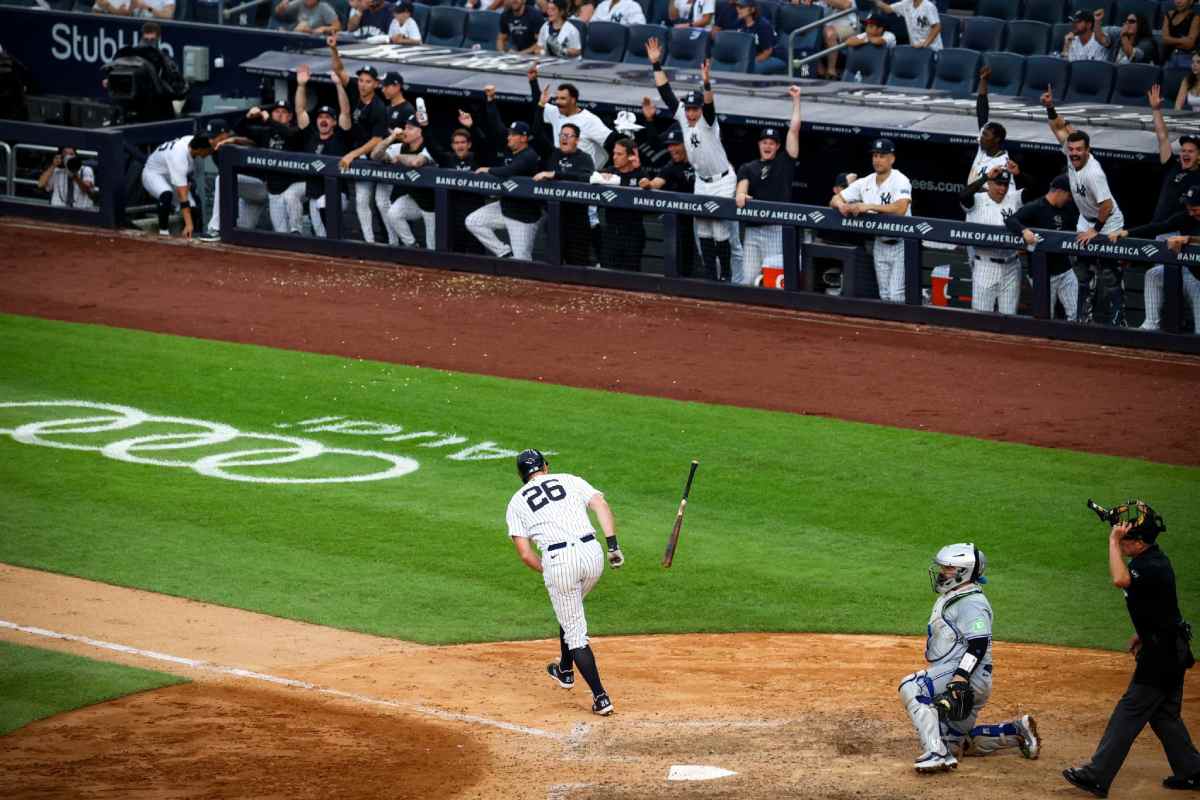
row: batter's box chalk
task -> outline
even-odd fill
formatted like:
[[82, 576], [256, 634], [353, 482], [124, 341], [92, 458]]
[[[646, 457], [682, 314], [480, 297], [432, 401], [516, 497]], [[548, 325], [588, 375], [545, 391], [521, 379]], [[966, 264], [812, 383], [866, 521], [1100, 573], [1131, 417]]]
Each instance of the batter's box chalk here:
[[736, 772], [714, 766], [704, 765], [672, 765], [667, 776], [667, 781], [696, 781], [713, 780], [730, 776], [736, 775]]

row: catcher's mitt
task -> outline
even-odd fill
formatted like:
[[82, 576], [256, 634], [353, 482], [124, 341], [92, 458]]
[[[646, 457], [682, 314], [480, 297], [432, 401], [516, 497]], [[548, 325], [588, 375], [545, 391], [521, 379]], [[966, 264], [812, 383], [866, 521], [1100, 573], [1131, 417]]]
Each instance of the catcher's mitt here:
[[958, 680], [949, 683], [944, 691], [935, 697], [933, 703], [941, 721], [961, 721], [969, 716], [975, 704], [974, 692], [966, 681]]

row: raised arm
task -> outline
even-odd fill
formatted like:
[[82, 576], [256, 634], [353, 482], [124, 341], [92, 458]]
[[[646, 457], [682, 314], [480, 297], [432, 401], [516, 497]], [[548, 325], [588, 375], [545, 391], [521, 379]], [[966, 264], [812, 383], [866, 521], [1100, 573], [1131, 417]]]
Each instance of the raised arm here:
[[1148, 101], [1152, 110], [1155, 133], [1159, 150], [1160, 164], [1167, 164], [1172, 158], [1172, 152], [1164, 116], [1162, 110], [1161, 86], [1154, 84], [1147, 93]]
[[786, 141], [786, 149], [789, 156], [793, 159], [799, 158], [800, 152], [801, 108], [801, 87], [793, 86], [787, 90], [793, 101], [793, 110]]
[[331, 34], [326, 41], [330, 51], [332, 71], [337, 74], [337, 81], [334, 83], [339, 83], [344, 86], [349, 83], [351, 77], [346, 71], [337, 46], [337, 34]]
[[297, 124], [300, 129], [308, 128], [310, 122], [307, 105], [307, 83], [310, 78], [310, 67], [306, 64], [302, 64], [297, 69], [297, 85], [295, 97], [295, 107]]
[[990, 109], [988, 95], [988, 81], [992, 72], [990, 66], [984, 65], [979, 72], [979, 82], [976, 103], [976, 110], [977, 126], [982, 129], [990, 119]]
[[975, 195], [982, 191], [988, 179], [988, 174], [981, 174], [976, 180], [966, 185], [963, 191], [959, 194], [958, 198], [960, 206], [965, 209], [970, 209], [974, 207]]
[[337, 73], [331, 71], [330, 76], [335, 86], [339, 105], [339, 113], [338, 124], [341, 129], [347, 131], [351, 130], [353, 124], [352, 119], [350, 100], [344, 84], [339, 81]]
[[661, 46], [657, 38], [651, 37], [646, 41], [646, 52], [651, 65], [656, 86], [663, 101], [666, 105], [670, 115], [674, 116], [678, 107], [679, 102], [672, 90], [668, 79], [663, 69], [662, 60], [663, 55]]
[[1052, 87], [1048, 85], [1046, 91], [1041, 97], [1041, 102], [1046, 110], [1049, 126], [1052, 132], [1056, 137], [1060, 144], [1066, 142], [1067, 138], [1072, 131], [1071, 127], [1064, 118], [1060, 117], [1054, 107], [1052, 96]]
[[705, 59], [701, 67], [701, 74], [704, 93], [703, 99], [704, 103], [702, 111], [705, 120], [710, 126], [714, 124], [716, 120], [715, 101], [715, 93], [713, 92], [710, 80], [711, 66], [711, 59]]

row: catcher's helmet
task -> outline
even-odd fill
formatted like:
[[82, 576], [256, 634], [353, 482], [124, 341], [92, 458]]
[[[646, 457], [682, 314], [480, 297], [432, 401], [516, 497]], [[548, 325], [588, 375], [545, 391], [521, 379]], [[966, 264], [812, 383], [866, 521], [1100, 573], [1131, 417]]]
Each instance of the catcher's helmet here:
[[[971, 543], [957, 543], [941, 548], [935, 556], [929, 568], [931, 587], [935, 593], [944, 594], [969, 582], [985, 583], [984, 573], [986, 569], [986, 556]], [[942, 567], [954, 567], [954, 574], [947, 576], [942, 574]]]
[[1133, 499], [1113, 510], [1118, 514], [1118, 522], [1130, 522], [1133, 526], [1123, 538], [1137, 539], [1152, 545], [1159, 534], [1166, 531], [1166, 527], [1162, 517], [1143, 501]]
[[536, 449], [525, 449], [516, 457], [516, 465], [517, 471], [523, 483], [528, 481], [531, 475], [547, 467], [548, 463], [542, 453]]

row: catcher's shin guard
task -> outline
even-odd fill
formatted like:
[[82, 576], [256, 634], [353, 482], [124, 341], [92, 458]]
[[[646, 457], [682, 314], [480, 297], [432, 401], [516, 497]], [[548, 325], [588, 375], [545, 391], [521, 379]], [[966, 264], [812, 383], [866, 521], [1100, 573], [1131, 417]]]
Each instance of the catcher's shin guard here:
[[898, 692], [918, 734], [923, 750], [928, 753], [945, 754], [947, 751], [941, 737], [941, 730], [938, 715], [932, 705], [933, 685], [931, 680], [923, 670], [906, 677], [899, 686]]

